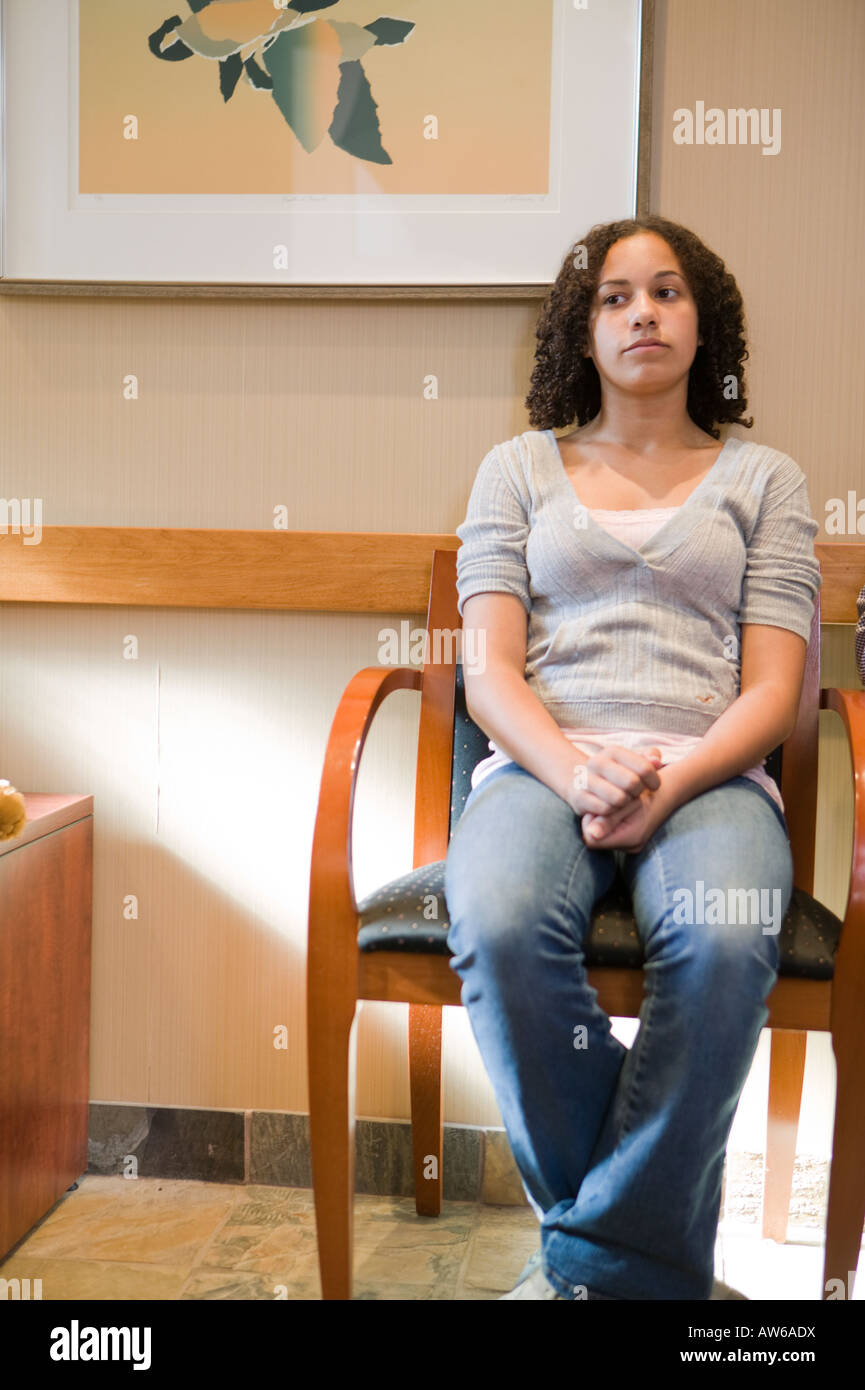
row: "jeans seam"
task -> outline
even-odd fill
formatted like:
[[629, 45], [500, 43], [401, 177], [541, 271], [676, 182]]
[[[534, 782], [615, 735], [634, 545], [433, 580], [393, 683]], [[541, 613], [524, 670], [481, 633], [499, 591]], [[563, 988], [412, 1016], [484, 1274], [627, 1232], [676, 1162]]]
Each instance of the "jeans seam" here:
[[[640, 1092], [639, 1083], [645, 1058], [645, 1048], [639, 1047], [636, 1065], [629, 1079], [624, 1100], [622, 1125], [617, 1137], [616, 1148], [631, 1130], [636, 1097]], [[638, 1046], [643, 1034], [643, 1040], [648, 1038], [651, 1028], [652, 1014], [655, 1002], [655, 990], [649, 989], [650, 977], [647, 972], [649, 962], [647, 958], [642, 966], [647, 1002], [645, 1018], [640, 1021], [639, 1033], [633, 1045]], [[663, 901], [666, 905], [669, 901], [663, 857], [659, 854], [655, 835], [648, 844], [650, 858], [656, 864], [660, 878]]]
[[[571, 872], [567, 883], [562, 911], [562, 916], [567, 916], [566, 908], [571, 896], [571, 891], [579, 866], [582, 861], [581, 849], [585, 852], [587, 859], [593, 852], [581, 837], [577, 843]], [[589, 910], [586, 920], [583, 933], [577, 945], [581, 957], [579, 964], [583, 971], [583, 976], [586, 977], [584, 944], [585, 936], [591, 925], [591, 913], [598, 899], [596, 898]], [[603, 896], [603, 891], [599, 896]]]

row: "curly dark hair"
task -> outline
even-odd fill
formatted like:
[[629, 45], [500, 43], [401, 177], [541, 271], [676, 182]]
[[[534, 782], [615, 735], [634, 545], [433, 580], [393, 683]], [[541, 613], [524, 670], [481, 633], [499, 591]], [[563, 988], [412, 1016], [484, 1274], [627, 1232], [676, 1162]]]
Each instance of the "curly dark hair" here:
[[[536, 329], [537, 345], [530, 390], [525, 400], [532, 429], [551, 429], [577, 422], [581, 427], [599, 413], [602, 404], [601, 383], [595, 363], [583, 353], [591, 348], [589, 317], [606, 254], [614, 242], [646, 230], [659, 234], [675, 252], [696, 303], [699, 335], [703, 337], [690, 368], [686, 407], [693, 422], [716, 439], [720, 436], [715, 423], [734, 422], [751, 429], [754, 418], [742, 419], [747, 403], [743, 362], [749, 356], [746, 345], [744, 304], [738, 286], [720, 259], [689, 229], [655, 214], [596, 225], [566, 253], [556, 280], [542, 306]], [[586, 268], [575, 267], [576, 250], [585, 247]], [[728, 399], [731, 376], [736, 378], [735, 395]]]

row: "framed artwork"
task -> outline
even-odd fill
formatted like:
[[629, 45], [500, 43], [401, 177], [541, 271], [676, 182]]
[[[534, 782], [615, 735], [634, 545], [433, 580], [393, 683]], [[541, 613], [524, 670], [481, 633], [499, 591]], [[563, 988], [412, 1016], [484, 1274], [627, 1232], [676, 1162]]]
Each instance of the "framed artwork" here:
[[213, 0], [2, 0], [3, 172], [0, 287], [4, 292], [142, 289], [299, 292], [419, 289], [461, 292], [544, 290], [554, 278], [569, 244], [593, 223], [635, 214], [647, 188], [652, 0], [388, 0]]

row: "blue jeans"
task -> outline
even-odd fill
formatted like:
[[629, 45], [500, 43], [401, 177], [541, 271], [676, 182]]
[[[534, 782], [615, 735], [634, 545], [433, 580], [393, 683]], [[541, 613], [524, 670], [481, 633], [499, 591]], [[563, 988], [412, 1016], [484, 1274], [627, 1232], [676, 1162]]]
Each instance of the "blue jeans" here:
[[[765, 1001], [777, 978], [780, 926], [792, 893], [792, 857], [784, 816], [762, 787], [741, 775], [719, 784], [677, 808], [638, 853], [588, 848], [577, 816], [564, 800], [523, 767], [511, 763], [490, 773], [470, 794], [447, 851], [445, 884], [452, 968], [462, 980], [461, 998], [493, 1088], [526, 1193], [541, 1223], [542, 1266], [548, 1279], [564, 1298], [592, 1296], [623, 1299], [706, 1300], [711, 1292], [725, 1150], [732, 1122], [768, 1012]], [[582, 945], [593, 904], [611, 886], [617, 866], [629, 888], [645, 959], [643, 1000], [637, 1037], [629, 1049], [617, 1040], [586, 976]], [[752, 910], [735, 907], [744, 888]]]

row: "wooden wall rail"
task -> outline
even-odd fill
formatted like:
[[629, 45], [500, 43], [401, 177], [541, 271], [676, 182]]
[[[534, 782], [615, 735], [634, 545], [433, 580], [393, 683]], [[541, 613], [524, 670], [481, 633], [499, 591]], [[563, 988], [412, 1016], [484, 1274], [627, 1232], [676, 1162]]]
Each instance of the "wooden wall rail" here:
[[[233, 609], [260, 609], [347, 612], [426, 613], [433, 549], [459, 549], [455, 534], [386, 533], [47, 526], [31, 538], [7, 527], [0, 530], [0, 602]], [[865, 543], [816, 543], [823, 580], [820, 620], [825, 623], [856, 623], [856, 598], [865, 581]]]
[[433, 549], [457, 549], [460, 541], [455, 535], [378, 533], [58, 526], [42, 528], [39, 544], [26, 544], [24, 536], [0, 532], [0, 601], [167, 607], [188, 607], [363, 612], [427, 612]]

